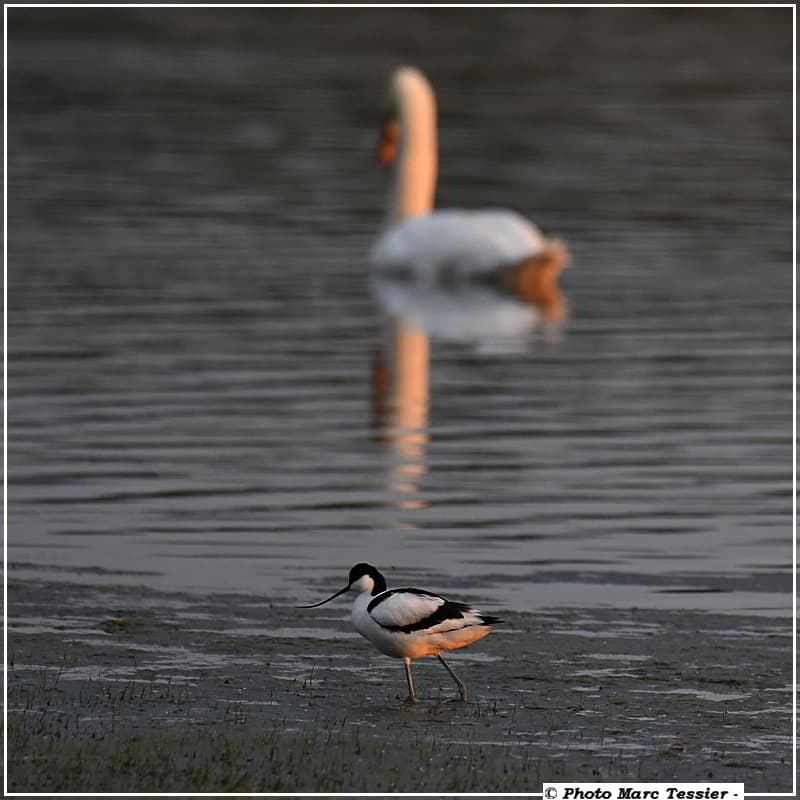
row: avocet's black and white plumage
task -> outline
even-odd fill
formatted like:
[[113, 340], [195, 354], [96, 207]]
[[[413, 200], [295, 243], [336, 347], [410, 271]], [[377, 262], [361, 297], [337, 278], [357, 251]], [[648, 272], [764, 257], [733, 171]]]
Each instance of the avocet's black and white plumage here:
[[415, 588], [404, 588], [388, 590], [384, 576], [372, 565], [360, 562], [350, 570], [348, 585], [327, 599], [302, 608], [316, 608], [349, 591], [358, 592], [352, 610], [352, 618], [355, 629], [385, 655], [404, 659], [410, 701], [416, 700], [410, 665], [412, 660], [429, 655], [436, 655], [456, 683], [462, 700], [467, 701], [466, 686], [441, 656], [441, 652], [461, 648], [483, 638], [502, 620], [482, 613], [463, 603], [448, 600], [430, 592]]

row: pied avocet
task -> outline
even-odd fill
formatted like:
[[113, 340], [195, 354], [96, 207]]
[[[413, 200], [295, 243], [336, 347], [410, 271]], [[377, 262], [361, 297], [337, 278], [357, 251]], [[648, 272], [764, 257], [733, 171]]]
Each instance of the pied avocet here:
[[482, 613], [461, 602], [451, 601], [430, 592], [415, 588], [403, 588], [388, 590], [384, 576], [372, 565], [360, 562], [350, 570], [348, 585], [325, 600], [302, 608], [318, 607], [349, 591], [358, 592], [352, 610], [352, 618], [355, 629], [385, 655], [404, 659], [410, 701], [415, 701], [416, 697], [411, 672], [411, 660], [429, 655], [436, 655], [455, 682], [462, 700], [467, 701], [466, 686], [443, 658], [441, 652], [461, 648], [483, 638], [502, 620]]

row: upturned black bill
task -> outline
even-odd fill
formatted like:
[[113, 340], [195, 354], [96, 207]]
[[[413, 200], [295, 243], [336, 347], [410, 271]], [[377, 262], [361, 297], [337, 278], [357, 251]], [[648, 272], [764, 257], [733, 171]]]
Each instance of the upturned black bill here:
[[314, 604], [308, 605], [302, 605], [296, 607], [298, 608], [313, 608], [318, 607], [329, 602], [339, 596], [347, 592], [351, 587], [348, 585], [328, 598], [320, 602]]

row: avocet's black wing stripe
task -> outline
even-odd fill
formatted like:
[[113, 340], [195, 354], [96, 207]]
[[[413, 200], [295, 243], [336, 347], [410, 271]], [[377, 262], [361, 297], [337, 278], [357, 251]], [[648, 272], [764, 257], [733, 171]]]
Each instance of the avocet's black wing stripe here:
[[430, 629], [442, 623], [452, 620], [464, 620], [464, 612], [469, 612], [469, 607], [462, 603], [446, 601], [430, 615], [415, 622], [403, 625], [383, 625], [388, 630], [400, 633], [410, 633]]

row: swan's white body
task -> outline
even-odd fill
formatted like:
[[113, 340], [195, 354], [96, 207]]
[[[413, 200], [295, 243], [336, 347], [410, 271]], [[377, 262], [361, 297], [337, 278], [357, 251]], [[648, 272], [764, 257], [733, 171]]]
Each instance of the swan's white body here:
[[[402, 67], [395, 71], [390, 82], [390, 103], [393, 117], [385, 129], [381, 152], [383, 160], [394, 164], [385, 228], [372, 249], [370, 259], [375, 274], [403, 274], [418, 280], [434, 279], [442, 272], [452, 275], [468, 276], [513, 268], [522, 263], [544, 256], [550, 243], [536, 226], [515, 212], [504, 210], [433, 210], [437, 169], [436, 106], [433, 90], [424, 75], [413, 67]], [[559, 246], [557, 274], [563, 262], [564, 250]]]
[[371, 261], [376, 271], [388, 273], [405, 273], [422, 280], [440, 271], [448, 271], [454, 275], [469, 276], [513, 266], [541, 253], [546, 245], [546, 240], [537, 227], [515, 212], [504, 210], [438, 210], [405, 219], [391, 226], [379, 237], [371, 252]]

